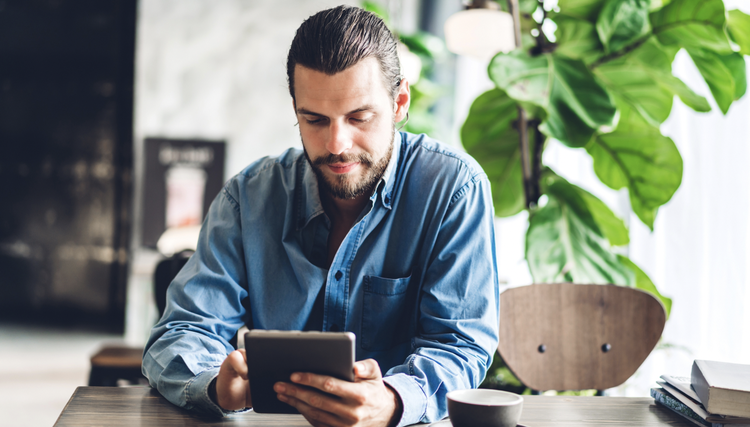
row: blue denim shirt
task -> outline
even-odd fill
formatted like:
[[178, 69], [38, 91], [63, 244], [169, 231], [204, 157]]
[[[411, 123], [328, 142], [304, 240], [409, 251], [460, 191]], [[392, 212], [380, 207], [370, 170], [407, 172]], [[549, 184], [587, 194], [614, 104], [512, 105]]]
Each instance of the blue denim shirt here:
[[143, 372], [163, 396], [178, 406], [225, 414], [208, 396], [208, 387], [228, 353], [235, 350], [229, 342], [240, 327], [285, 330], [305, 330], [316, 302], [322, 300], [322, 322], [316, 326], [325, 331], [347, 330], [356, 334], [356, 360], [372, 358], [378, 362], [387, 382], [399, 395], [404, 406], [400, 425], [439, 420], [447, 415], [446, 393], [456, 389], [476, 388], [484, 377], [497, 345], [499, 296], [490, 183], [479, 165], [470, 157], [423, 135], [397, 133], [390, 163], [360, 217], [341, 244], [329, 269], [326, 263], [330, 222], [321, 205], [316, 178], [301, 149], [290, 149], [277, 158], [262, 158], [231, 179], [212, 203], [200, 235], [197, 250], [169, 287], [165, 314], [153, 330], [144, 354]]

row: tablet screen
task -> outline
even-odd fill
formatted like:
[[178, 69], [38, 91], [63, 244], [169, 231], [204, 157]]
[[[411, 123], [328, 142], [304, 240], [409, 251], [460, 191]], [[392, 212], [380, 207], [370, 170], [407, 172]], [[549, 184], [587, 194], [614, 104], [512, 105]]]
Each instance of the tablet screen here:
[[278, 400], [272, 386], [279, 381], [290, 382], [290, 375], [295, 372], [308, 372], [330, 376], [349, 381], [354, 381], [353, 369], [355, 349], [355, 335], [350, 332], [314, 332], [253, 330], [245, 334], [245, 346], [247, 357], [249, 381], [254, 411], [261, 413], [297, 413], [295, 408]]

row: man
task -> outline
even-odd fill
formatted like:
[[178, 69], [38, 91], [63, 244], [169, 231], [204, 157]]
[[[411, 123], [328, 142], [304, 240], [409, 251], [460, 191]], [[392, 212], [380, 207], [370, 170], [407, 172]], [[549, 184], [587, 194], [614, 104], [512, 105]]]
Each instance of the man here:
[[144, 355], [143, 368], [151, 384], [176, 405], [223, 414], [252, 407], [244, 349], [236, 350], [228, 343], [242, 325], [260, 329], [350, 331], [357, 336], [355, 383], [309, 373], [295, 373], [288, 382], [274, 385], [279, 399], [293, 406], [315, 426], [374, 426], [403, 425], [437, 420], [447, 415], [445, 395], [450, 390], [476, 387], [483, 379], [497, 344], [498, 292], [490, 186], [485, 174], [472, 158], [421, 135], [395, 132], [395, 124], [406, 118], [410, 98], [408, 81], [401, 79], [394, 37], [377, 16], [354, 7], [341, 6], [312, 15], [298, 30], [288, 55], [287, 74], [304, 150], [290, 149], [277, 158], [262, 158], [229, 181], [213, 203], [202, 228], [197, 251], [170, 285], [166, 313], [154, 328]]

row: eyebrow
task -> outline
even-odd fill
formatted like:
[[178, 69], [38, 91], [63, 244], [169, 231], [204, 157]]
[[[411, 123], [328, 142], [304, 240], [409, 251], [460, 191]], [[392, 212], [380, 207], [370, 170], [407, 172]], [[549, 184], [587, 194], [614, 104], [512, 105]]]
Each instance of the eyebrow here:
[[[355, 109], [346, 113], [345, 115], [350, 115], [355, 114], [360, 112], [374, 110], [374, 106], [370, 105], [365, 105]], [[296, 112], [299, 114], [316, 116], [319, 117], [326, 117], [325, 115], [308, 110], [304, 108], [297, 108]]]

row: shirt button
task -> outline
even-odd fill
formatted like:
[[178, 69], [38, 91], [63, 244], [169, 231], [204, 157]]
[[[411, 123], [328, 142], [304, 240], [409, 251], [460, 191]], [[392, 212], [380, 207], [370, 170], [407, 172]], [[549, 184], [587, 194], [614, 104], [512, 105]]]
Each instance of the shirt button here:
[[343, 275], [343, 274], [340, 270], [335, 273], [335, 278], [336, 280], [340, 280]]
[[338, 325], [337, 324], [334, 324], [330, 327], [330, 331], [335, 332], [341, 331]]

